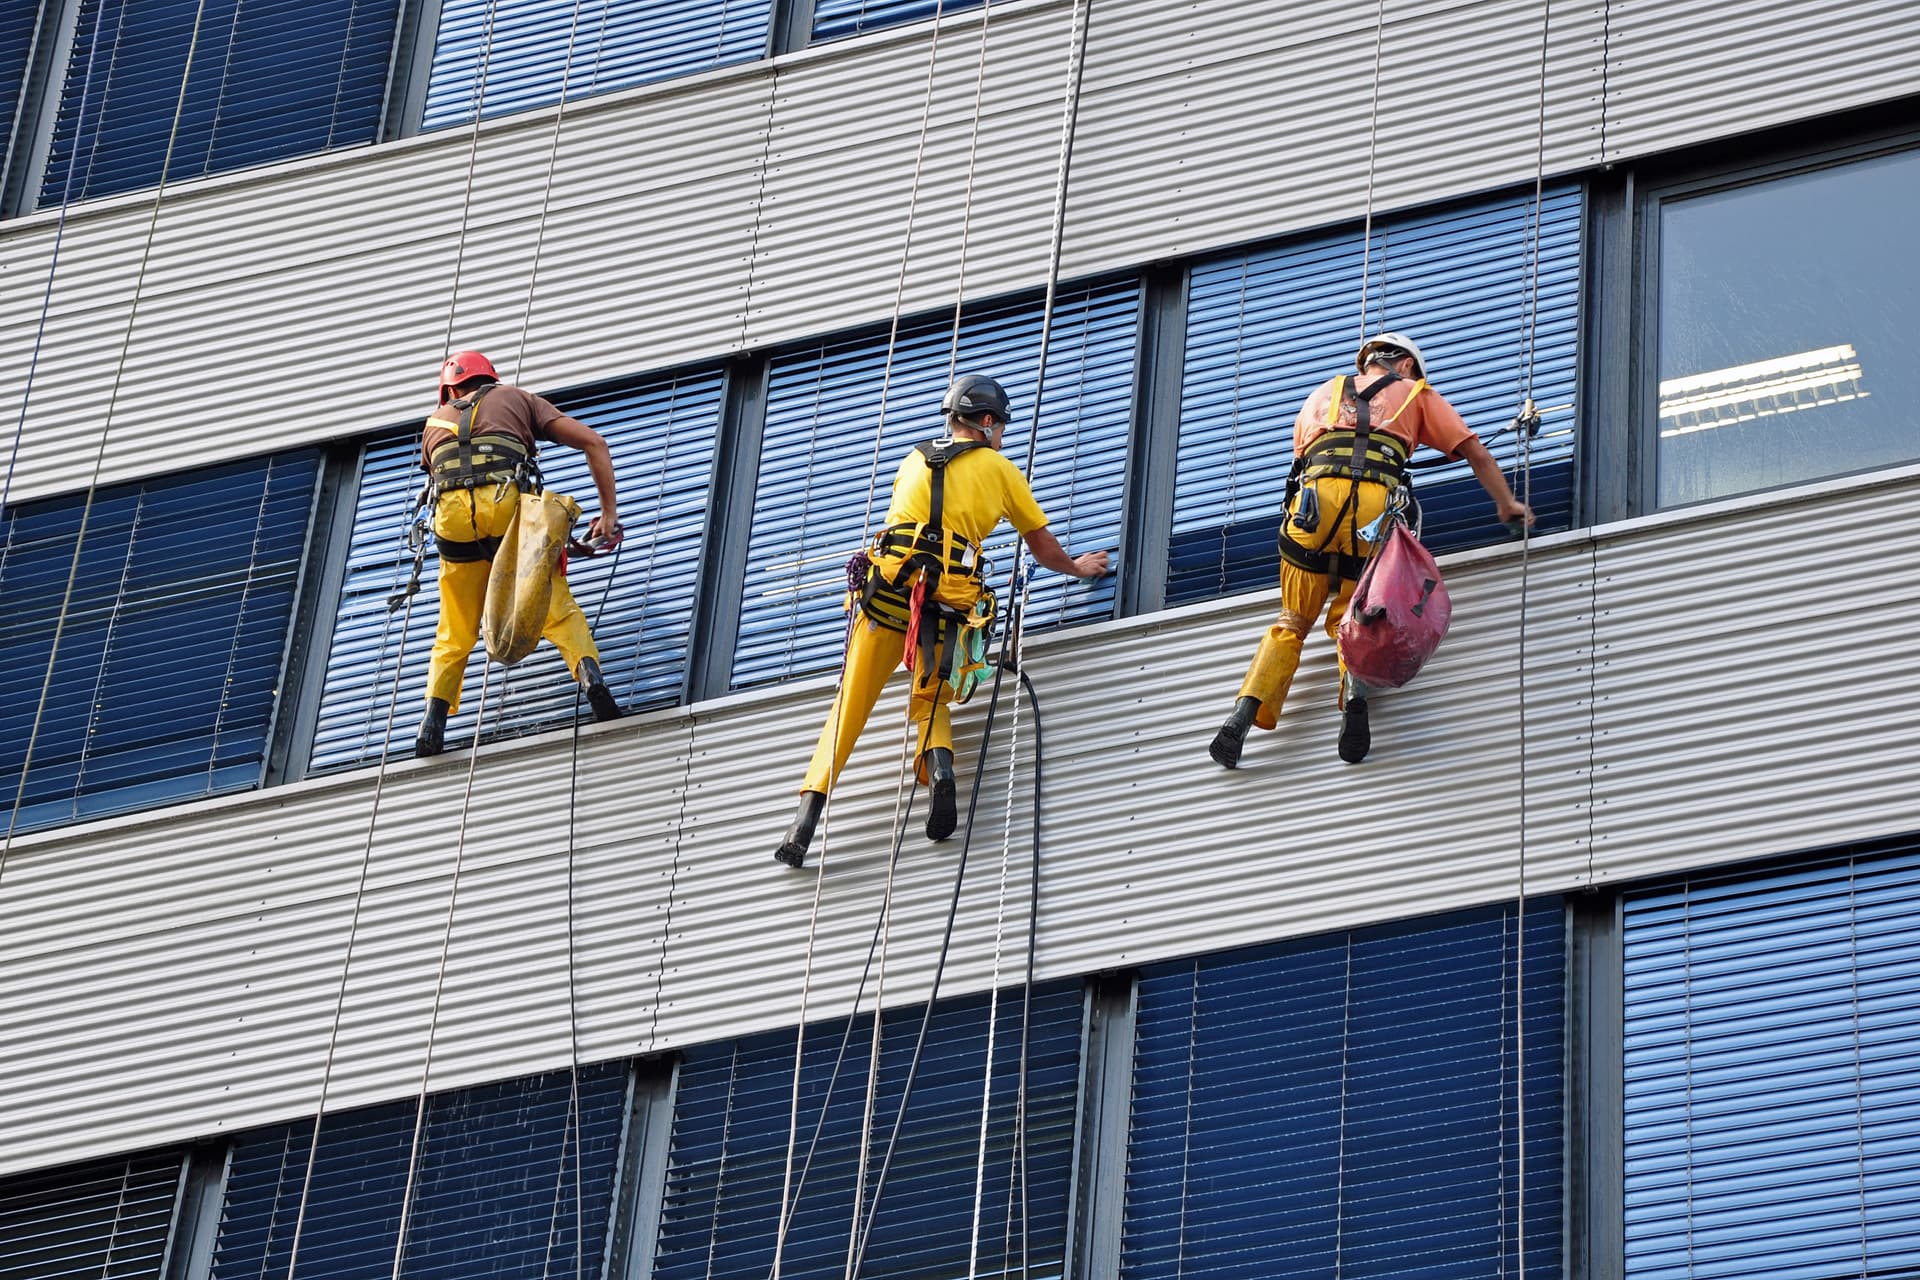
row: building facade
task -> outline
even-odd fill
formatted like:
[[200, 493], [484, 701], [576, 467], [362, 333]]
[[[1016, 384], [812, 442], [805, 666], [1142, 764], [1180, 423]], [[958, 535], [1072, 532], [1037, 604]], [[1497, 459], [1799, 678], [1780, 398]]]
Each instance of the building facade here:
[[[1127, 0], [326, 0], [42, 0], [0, 16], [0, 369], [8, 461], [0, 533], [0, 1277], [1340, 1276], [1833, 1277], [1920, 1271], [1920, 1006], [1919, 595], [1920, 421], [1892, 375], [1920, 305], [1910, 212], [1920, 191], [1920, 30], [1899, 3], [1490, 0], [1350, 6]], [[1016, 406], [1008, 442], [1066, 544], [1118, 552], [1110, 579], [1036, 578], [1023, 657], [1037, 694], [958, 712], [963, 781], [979, 777], [970, 841], [894, 848], [899, 744], [884, 705], [839, 788], [820, 858], [796, 874], [770, 858], [836, 677], [844, 561], [955, 367], [1001, 377]], [[1297, 405], [1376, 328], [1404, 329], [1541, 516], [1530, 540], [1510, 540], [1462, 464], [1422, 469], [1416, 486], [1455, 601], [1452, 635], [1417, 683], [1376, 703], [1374, 755], [1337, 762], [1331, 646], [1315, 636], [1281, 726], [1224, 773], [1204, 750], [1277, 599], [1275, 539]], [[551, 651], [504, 672], [475, 658], [445, 758], [409, 759], [436, 597], [401, 598], [423, 395], [444, 352], [474, 346], [609, 439], [628, 541], [572, 572], [626, 718], [575, 730], [576, 695]], [[547, 457], [552, 487], [588, 497], [584, 465]], [[1506, 425], [1530, 398], [1543, 426], [1526, 446]]]

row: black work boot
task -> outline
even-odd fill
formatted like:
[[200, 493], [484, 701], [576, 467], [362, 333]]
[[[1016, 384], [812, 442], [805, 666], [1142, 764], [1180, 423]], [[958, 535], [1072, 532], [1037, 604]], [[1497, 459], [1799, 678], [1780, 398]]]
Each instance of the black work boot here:
[[1338, 756], [1347, 763], [1358, 763], [1364, 760], [1370, 750], [1370, 730], [1367, 698], [1361, 697], [1357, 698], [1350, 695], [1346, 699], [1342, 714], [1342, 721], [1338, 744]]
[[808, 848], [827, 801], [826, 793], [814, 791], [802, 791], [797, 813], [775, 855], [776, 860], [790, 867], [799, 868], [803, 865]]
[[414, 753], [419, 759], [435, 756], [443, 752], [446, 723], [450, 704], [442, 698], [429, 697], [416, 739]]
[[925, 828], [926, 838], [930, 841], [941, 841], [951, 837], [956, 827], [956, 797], [957, 789], [953, 765], [953, 754], [950, 749], [935, 747], [928, 750], [926, 755], [930, 789], [930, 809]]
[[612, 691], [605, 681], [598, 663], [593, 657], [582, 657], [578, 664], [579, 683], [583, 686], [596, 722], [605, 722], [621, 717], [621, 710]]
[[1260, 699], [1252, 696], [1242, 696], [1237, 699], [1233, 711], [1217, 732], [1209, 748], [1210, 757], [1217, 763], [1230, 770], [1237, 767], [1247, 733], [1261, 705]]

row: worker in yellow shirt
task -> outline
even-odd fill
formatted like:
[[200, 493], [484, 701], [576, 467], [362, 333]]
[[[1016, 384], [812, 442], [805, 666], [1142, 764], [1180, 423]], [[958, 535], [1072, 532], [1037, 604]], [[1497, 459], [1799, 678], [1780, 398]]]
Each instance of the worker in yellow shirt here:
[[1013, 524], [1040, 565], [1080, 579], [1097, 578], [1109, 571], [1109, 555], [1105, 551], [1072, 556], [1061, 546], [1020, 470], [998, 452], [1009, 414], [1009, 399], [999, 382], [969, 374], [953, 381], [941, 405], [948, 434], [908, 452], [896, 474], [884, 526], [875, 537], [851, 625], [842, 680], [804, 780], [798, 813], [774, 856], [787, 866], [801, 867], [826, 801], [891, 672], [903, 662], [911, 628], [918, 631], [908, 715], [916, 730], [915, 776], [932, 793], [925, 835], [935, 841], [950, 837], [956, 825], [956, 796], [949, 703], [955, 692], [949, 680], [961, 631], [985, 591], [981, 547], [1003, 518]]

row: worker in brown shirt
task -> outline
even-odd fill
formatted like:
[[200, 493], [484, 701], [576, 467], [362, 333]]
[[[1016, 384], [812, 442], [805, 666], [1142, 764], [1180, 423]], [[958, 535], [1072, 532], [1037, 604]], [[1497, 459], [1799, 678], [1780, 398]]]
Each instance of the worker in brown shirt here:
[[[421, 465], [432, 479], [434, 499], [432, 525], [439, 557], [439, 620], [428, 670], [426, 709], [416, 742], [416, 756], [432, 756], [443, 750], [446, 718], [459, 707], [465, 665], [479, 633], [491, 560], [517, 506], [520, 488], [537, 476], [538, 443], [547, 440], [585, 452], [602, 508], [589, 527], [589, 539], [610, 547], [620, 540], [613, 467], [605, 439], [537, 394], [501, 384], [492, 363], [478, 351], [450, 355], [440, 371], [439, 404], [423, 429]], [[590, 629], [562, 574], [554, 579], [552, 601], [542, 634], [560, 650], [572, 674], [584, 689], [596, 720], [611, 720], [621, 711], [602, 675]]]
[[[1426, 362], [1418, 346], [1404, 334], [1384, 333], [1363, 343], [1355, 359], [1359, 376], [1337, 375], [1321, 385], [1301, 409], [1294, 427], [1295, 476], [1280, 531], [1282, 605], [1276, 623], [1268, 629], [1248, 671], [1233, 711], [1210, 743], [1210, 756], [1225, 768], [1237, 767], [1249, 725], [1274, 729], [1298, 664], [1305, 635], [1325, 607], [1327, 634], [1334, 636], [1366, 561], [1386, 540], [1385, 511], [1405, 482], [1405, 465], [1413, 450], [1423, 445], [1468, 463], [1503, 521], [1534, 520], [1531, 510], [1513, 495], [1497, 462], [1457, 412], [1425, 379]], [[1340, 757], [1351, 764], [1363, 760], [1371, 745], [1365, 688], [1349, 680], [1342, 662]]]

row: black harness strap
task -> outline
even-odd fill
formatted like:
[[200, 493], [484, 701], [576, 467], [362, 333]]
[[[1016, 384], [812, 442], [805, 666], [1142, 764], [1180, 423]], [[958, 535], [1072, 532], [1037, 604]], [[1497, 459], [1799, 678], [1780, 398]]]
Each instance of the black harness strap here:
[[1388, 385], [1401, 379], [1390, 371], [1363, 391], [1354, 384], [1355, 426], [1350, 437], [1345, 432], [1327, 431], [1296, 459], [1293, 475], [1289, 475], [1288, 509], [1302, 481], [1329, 475], [1343, 475], [1352, 482], [1329, 527], [1337, 527], [1343, 518], [1349, 522], [1351, 552], [1310, 549], [1290, 536], [1288, 518], [1283, 515], [1279, 533], [1279, 549], [1283, 559], [1309, 572], [1327, 576], [1330, 593], [1337, 592], [1342, 579], [1358, 580], [1370, 556], [1359, 553], [1357, 483], [1368, 481], [1392, 487], [1405, 483], [1405, 455], [1391, 437], [1383, 436], [1374, 443], [1369, 401]]

